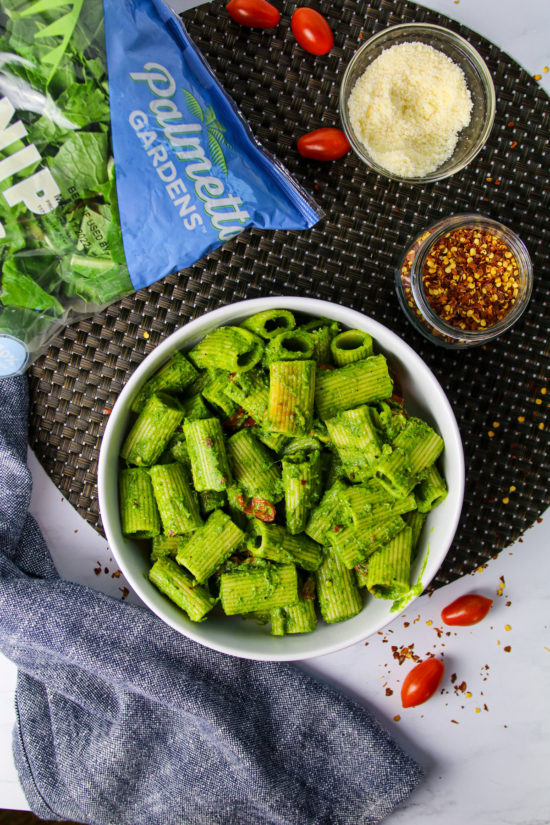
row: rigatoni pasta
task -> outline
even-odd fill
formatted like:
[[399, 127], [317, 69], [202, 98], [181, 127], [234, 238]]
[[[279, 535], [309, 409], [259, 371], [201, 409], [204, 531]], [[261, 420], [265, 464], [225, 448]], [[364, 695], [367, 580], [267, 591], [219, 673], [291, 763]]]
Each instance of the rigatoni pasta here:
[[127, 536], [150, 543], [150, 581], [194, 621], [203, 621], [211, 611], [253, 618], [269, 625], [272, 636], [315, 631], [319, 618], [326, 623], [350, 620], [373, 598], [399, 599], [411, 590], [410, 568], [428, 512], [444, 500], [448, 487], [437, 463], [445, 444], [437, 432], [419, 417], [409, 417], [402, 401], [393, 395], [393, 383], [385, 356], [376, 352], [376, 342], [362, 330], [344, 330], [326, 318], [301, 320], [286, 309], [258, 313], [241, 324], [215, 329], [187, 353], [177, 353], [139, 390], [132, 409], [138, 414], [122, 447], [119, 486], [122, 530]]

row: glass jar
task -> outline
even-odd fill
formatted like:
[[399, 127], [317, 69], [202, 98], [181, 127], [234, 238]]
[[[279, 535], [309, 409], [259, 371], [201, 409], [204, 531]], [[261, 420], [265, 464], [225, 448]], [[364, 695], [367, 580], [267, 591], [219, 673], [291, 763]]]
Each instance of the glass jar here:
[[448, 348], [465, 348], [484, 344], [502, 334], [516, 323], [527, 307], [533, 287], [533, 270], [529, 253], [520, 238], [503, 224], [476, 213], [448, 217], [420, 232], [408, 247], [396, 271], [396, 287], [400, 305], [415, 328], [432, 342]]

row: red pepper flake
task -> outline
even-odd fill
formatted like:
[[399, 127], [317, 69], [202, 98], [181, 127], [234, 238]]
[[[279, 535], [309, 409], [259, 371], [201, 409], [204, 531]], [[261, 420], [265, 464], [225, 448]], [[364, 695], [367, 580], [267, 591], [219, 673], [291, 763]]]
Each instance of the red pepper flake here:
[[121, 571], [119, 570], [115, 570], [111, 575], [112, 578], [119, 578], [121, 574]]
[[97, 561], [97, 565], [94, 569], [95, 576], [96, 575], [100, 575], [102, 570], [102, 565], [100, 561]]
[[456, 720], [452, 719], [450, 721], [455, 724], [459, 724], [460, 723]]
[[391, 649], [392, 651], [393, 657], [401, 666], [408, 658], [415, 662], [419, 662], [420, 658], [417, 654], [413, 652], [414, 644], [413, 642], [408, 646], [401, 646], [400, 648], [395, 645], [392, 645]]
[[388, 697], [393, 695], [393, 691], [391, 688], [387, 687], [385, 691], [385, 695], [388, 696]]
[[456, 673], [453, 673], [450, 678], [452, 684], [454, 684], [457, 678], [457, 677]]
[[410, 622], [407, 621], [403, 623], [403, 625], [406, 629], [407, 628], [410, 626]]
[[393, 717], [393, 721], [397, 722], [401, 720], [401, 716], [398, 714]]
[[129, 590], [126, 586], [123, 587], [118, 589], [120, 590], [122, 594], [121, 599], [124, 600], [126, 599], [129, 594], [130, 591]]
[[243, 427], [254, 427], [259, 425], [257, 423], [252, 416], [248, 416], [243, 422]]
[[300, 482], [302, 486], [306, 486], [307, 484], [307, 480], [305, 479], [301, 479]]
[[510, 310], [516, 299], [519, 291], [519, 268], [517, 260], [511, 249], [499, 236], [488, 230], [477, 227], [466, 226], [448, 232], [435, 242], [428, 253], [422, 274], [423, 286], [426, 298], [432, 309], [446, 323], [463, 330], [477, 330], [492, 326], [502, 319]]
[[506, 652], [511, 652], [511, 647], [509, 644], [502, 649]]
[[333, 529], [334, 532], [336, 533], [343, 529], [343, 525], [335, 525]]
[[109, 573], [109, 568], [107, 567], [104, 568], [104, 573], [107, 574]]
[[518, 142], [516, 141], [512, 141], [512, 143], [510, 145], [510, 149], [514, 149], [518, 144]]
[[104, 414], [108, 415], [112, 412], [111, 408], [104, 408], [103, 411]]
[[515, 125], [514, 121], [511, 121], [507, 123], [507, 127], [511, 128], [512, 127]]

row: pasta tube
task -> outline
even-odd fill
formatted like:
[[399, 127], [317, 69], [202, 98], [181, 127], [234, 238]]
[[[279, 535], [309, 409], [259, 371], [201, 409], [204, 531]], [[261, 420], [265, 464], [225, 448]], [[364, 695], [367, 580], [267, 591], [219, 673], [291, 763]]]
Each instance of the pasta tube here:
[[221, 425], [217, 417], [185, 422], [183, 429], [186, 440], [195, 490], [200, 492], [205, 490], [224, 491], [231, 480], [231, 474]]
[[180, 403], [174, 398], [160, 391], [149, 398], [130, 431], [123, 445], [120, 455], [130, 464], [147, 467], [155, 463], [164, 450], [183, 418], [183, 411]]
[[119, 491], [122, 534], [139, 538], [151, 538], [161, 533], [161, 524], [150, 478], [146, 470], [141, 468], [129, 468], [121, 471], [119, 478]]
[[227, 442], [227, 450], [235, 479], [244, 489], [247, 495], [261, 497], [272, 503], [277, 503], [284, 496], [280, 474], [275, 458], [264, 445], [260, 443], [249, 429], [243, 429], [234, 434]]
[[316, 364], [310, 359], [300, 361], [276, 361], [270, 365], [269, 404], [269, 421], [271, 430], [290, 435], [306, 433], [312, 427], [315, 390]]
[[290, 311], [282, 309], [274, 309], [272, 310], [266, 310], [255, 314], [241, 323], [242, 326], [266, 339], [274, 338], [282, 333], [294, 329], [296, 323], [293, 315]]
[[295, 603], [298, 599], [298, 586], [296, 568], [293, 564], [284, 564], [278, 565], [260, 561], [252, 564], [243, 564], [234, 571], [229, 573], [222, 573], [220, 580], [220, 598], [223, 609], [227, 616], [239, 613], [267, 610]]
[[180, 544], [176, 557], [176, 561], [188, 569], [199, 583], [204, 583], [223, 563], [229, 557], [242, 541], [244, 534], [222, 510], [215, 510], [201, 528], [194, 532], [187, 542]]
[[376, 598], [397, 599], [406, 594], [410, 588], [410, 571], [412, 540], [412, 529], [407, 525], [401, 532], [382, 548], [373, 553], [369, 560], [367, 579], [367, 588]]
[[368, 403], [388, 398], [393, 392], [393, 382], [388, 371], [387, 361], [383, 355], [376, 355], [333, 370], [320, 370], [317, 377], [315, 397], [315, 401], [320, 417], [325, 420], [336, 415], [341, 411], [353, 408]]
[[358, 614], [362, 610], [363, 604], [362, 598], [354, 576], [354, 571], [347, 569], [336, 555], [328, 553], [316, 573], [317, 591], [321, 615], [326, 623], [330, 624], [347, 620]]
[[136, 413], [141, 412], [151, 395], [160, 391], [181, 392], [197, 378], [198, 374], [195, 368], [182, 353], [177, 352], [172, 357], [139, 391], [131, 405], [131, 410]]
[[199, 622], [203, 620], [208, 612], [212, 609], [216, 601], [205, 588], [195, 585], [189, 575], [170, 558], [159, 558], [149, 571], [149, 579], [154, 585], [180, 608], [185, 611], [192, 621]]
[[331, 353], [335, 364], [339, 367], [368, 357], [374, 354], [372, 337], [367, 333], [357, 329], [352, 330], [347, 330], [334, 337], [331, 342]]
[[198, 529], [202, 525], [196, 493], [191, 489], [184, 467], [178, 463], [162, 465], [156, 465], [149, 470], [153, 488], [164, 531], [167, 535], [182, 534]]
[[239, 372], [251, 369], [261, 360], [264, 349], [264, 345], [260, 337], [244, 327], [226, 326], [214, 330], [206, 335], [188, 354], [191, 361], [199, 368], [216, 368], [233, 372]]

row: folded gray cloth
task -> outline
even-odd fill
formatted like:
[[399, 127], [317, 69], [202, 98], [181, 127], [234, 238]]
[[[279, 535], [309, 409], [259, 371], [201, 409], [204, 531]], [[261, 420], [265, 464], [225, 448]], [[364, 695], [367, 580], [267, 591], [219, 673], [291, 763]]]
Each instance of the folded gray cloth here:
[[126, 604], [58, 577], [39, 529], [28, 511], [32, 479], [25, 464], [27, 441], [27, 381], [21, 377], [0, 380], [0, 647], [18, 665], [17, 716], [14, 744], [16, 764], [29, 805], [38, 816], [48, 819], [71, 819], [91, 825], [319, 825], [364, 825], [378, 822], [407, 797], [423, 775], [416, 762], [406, 756], [363, 707], [290, 665], [245, 661], [208, 650], [176, 633], [147, 610]]

